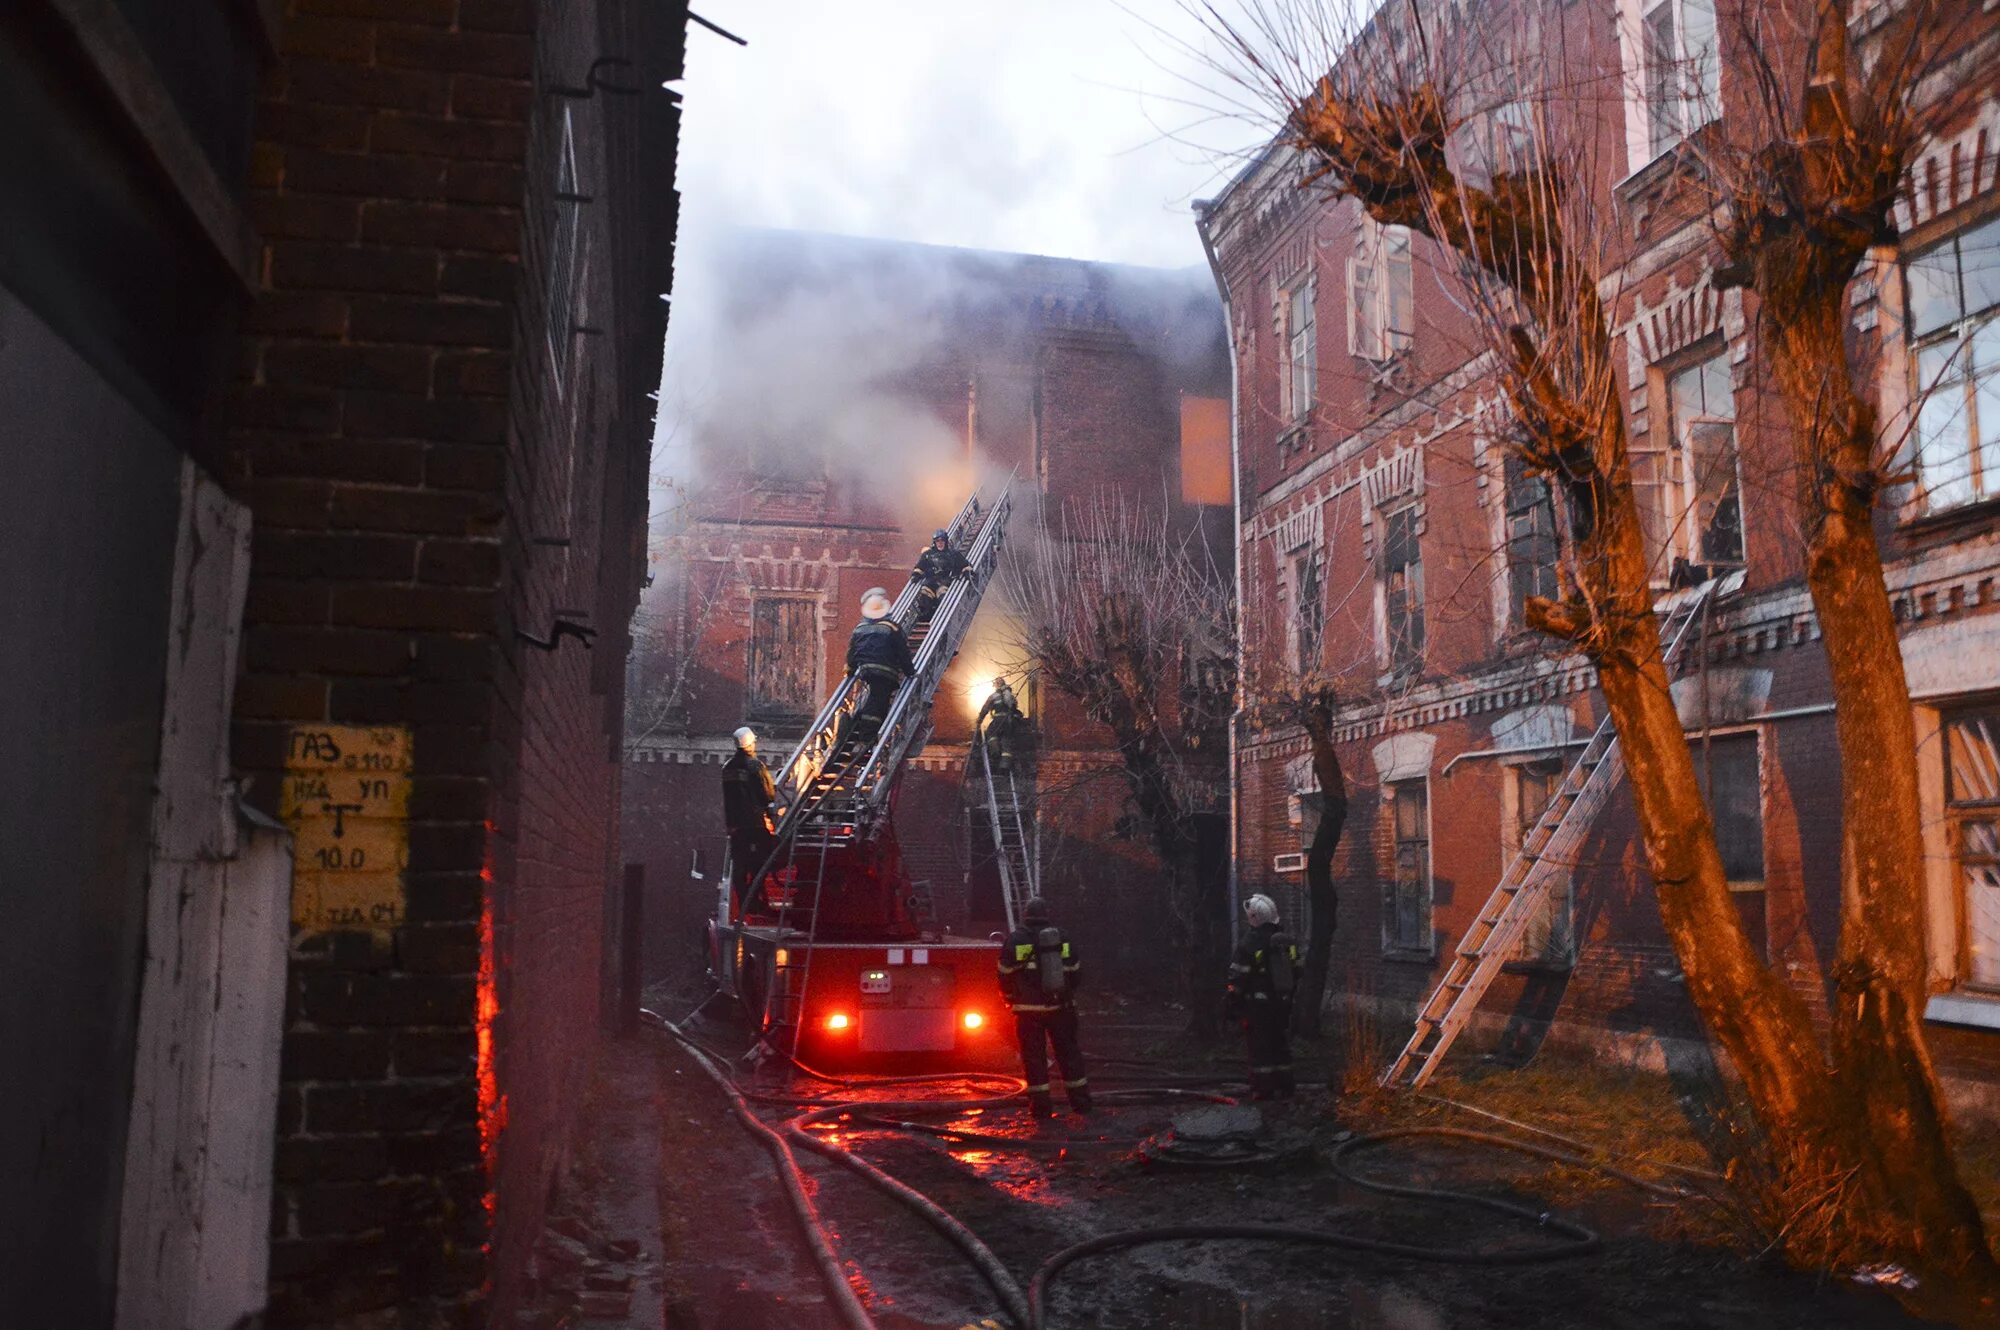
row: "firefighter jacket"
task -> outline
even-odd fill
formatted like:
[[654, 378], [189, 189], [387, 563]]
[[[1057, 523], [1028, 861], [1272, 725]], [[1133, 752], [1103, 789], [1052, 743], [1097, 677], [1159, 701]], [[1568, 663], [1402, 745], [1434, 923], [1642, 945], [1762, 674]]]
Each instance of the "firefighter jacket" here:
[[[1291, 992], [1276, 992], [1272, 979], [1271, 966], [1273, 939], [1283, 931], [1278, 922], [1256, 924], [1244, 932], [1235, 949], [1230, 963], [1226, 1007], [1232, 1016], [1242, 1016], [1254, 1005], [1290, 1002]], [[1286, 949], [1292, 975], [1297, 976], [1299, 960], [1297, 947], [1287, 942]]]
[[724, 765], [722, 772], [722, 790], [726, 830], [730, 832], [760, 832], [767, 829], [766, 820], [776, 795], [773, 781], [763, 761], [739, 748]]
[[994, 690], [984, 702], [975, 721], [974, 731], [984, 728], [990, 716], [1000, 730], [1005, 730], [1024, 719], [1015, 696], [1011, 689], [1003, 686]]
[[1048, 994], [1044, 987], [1037, 953], [1040, 928], [1023, 925], [1013, 930], [1003, 945], [998, 964], [1000, 989], [1011, 1010], [1017, 1013], [1044, 1014], [1055, 1012], [1072, 1005], [1080, 979], [1080, 963], [1074, 945], [1064, 936], [1059, 944], [1064, 982], [1062, 993], [1055, 995]]
[[849, 673], [870, 667], [892, 670], [901, 678], [914, 673], [914, 663], [905, 633], [901, 627], [891, 620], [864, 620], [852, 630], [846, 659]]
[[966, 572], [970, 567], [968, 557], [956, 547], [949, 546], [942, 550], [931, 547], [925, 549], [919, 556], [911, 575], [911, 580], [924, 582], [933, 587], [939, 587], [952, 578]]

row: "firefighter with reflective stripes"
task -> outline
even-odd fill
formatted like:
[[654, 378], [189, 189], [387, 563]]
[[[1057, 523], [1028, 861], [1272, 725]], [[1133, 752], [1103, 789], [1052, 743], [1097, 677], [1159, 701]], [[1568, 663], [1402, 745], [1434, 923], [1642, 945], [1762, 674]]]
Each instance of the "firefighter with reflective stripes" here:
[[1049, 1050], [1052, 1045], [1069, 1106], [1080, 1115], [1091, 1112], [1091, 1099], [1080, 1045], [1074, 996], [1080, 979], [1080, 964], [1073, 945], [1052, 923], [1048, 904], [1038, 896], [1024, 904], [1020, 925], [1007, 938], [999, 959], [999, 980], [1002, 993], [1013, 1013], [1031, 1107], [1036, 1117], [1048, 1118], [1054, 1111], [1049, 1074]]
[[1296, 1088], [1288, 1035], [1300, 960], [1293, 939], [1281, 929], [1276, 903], [1264, 894], [1252, 895], [1244, 904], [1247, 926], [1230, 961], [1226, 1014], [1242, 1021], [1247, 1036], [1252, 1099], [1292, 1096]]

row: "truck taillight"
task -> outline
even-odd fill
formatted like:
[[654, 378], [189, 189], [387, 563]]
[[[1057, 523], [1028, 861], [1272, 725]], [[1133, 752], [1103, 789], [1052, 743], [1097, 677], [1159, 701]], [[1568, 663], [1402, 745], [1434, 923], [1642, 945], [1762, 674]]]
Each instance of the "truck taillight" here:
[[844, 1031], [850, 1027], [850, 1017], [845, 1013], [832, 1013], [826, 1019], [825, 1024], [827, 1029], [831, 1031]]
[[961, 1018], [963, 1027], [968, 1031], [980, 1029], [984, 1023], [984, 1018], [981, 1013], [974, 1011], [964, 1012]]

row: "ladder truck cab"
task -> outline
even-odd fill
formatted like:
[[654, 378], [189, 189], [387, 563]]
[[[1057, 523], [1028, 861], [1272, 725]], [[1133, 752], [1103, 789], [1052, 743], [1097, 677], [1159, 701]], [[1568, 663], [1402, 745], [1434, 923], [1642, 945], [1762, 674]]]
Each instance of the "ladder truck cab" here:
[[[777, 818], [773, 845], [760, 864], [724, 866], [710, 933], [712, 971], [718, 982], [736, 995], [770, 1053], [818, 1066], [922, 1061], [952, 1067], [1011, 1059], [1011, 1025], [996, 982], [997, 945], [988, 934], [962, 935], [926, 916], [898, 850], [892, 815], [901, 774], [930, 738], [932, 704], [997, 566], [1011, 501], [1004, 487], [989, 508], [972, 495], [945, 530], [968, 564], [928, 607], [913, 580], [896, 599], [889, 615], [907, 633], [915, 669], [900, 685], [877, 729], [851, 723], [868, 681], [851, 673], [836, 687], [775, 776]], [[1033, 891], [1034, 858], [1008, 776], [1005, 817], [989, 772], [990, 818], [997, 846], [1014, 858], [1003, 870], [1006, 924]]]

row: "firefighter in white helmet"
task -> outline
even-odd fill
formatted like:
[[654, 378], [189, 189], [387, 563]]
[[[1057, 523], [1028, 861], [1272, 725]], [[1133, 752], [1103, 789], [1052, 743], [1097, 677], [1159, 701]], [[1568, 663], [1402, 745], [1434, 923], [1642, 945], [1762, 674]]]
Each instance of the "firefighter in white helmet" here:
[[767, 856], [774, 842], [775, 823], [774, 818], [775, 787], [768, 769], [757, 755], [758, 736], [748, 725], [734, 730], [736, 749], [721, 771], [725, 821], [731, 852], [732, 894], [741, 905], [740, 893]]
[[1296, 1089], [1289, 1040], [1289, 1026], [1299, 970], [1298, 952], [1292, 938], [1282, 930], [1275, 901], [1260, 892], [1243, 902], [1246, 927], [1235, 949], [1229, 970], [1226, 1013], [1244, 1024], [1248, 1047], [1252, 1099], [1292, 1096]]
[[852, 731], [865, 739], [876, 733], [904, 679], [914, 673], [914, 664], [905, 630], [890, 616], [893, 606], [884, 587], [872, 587], [861, 598], [862, 621], [852, 630], [846, 660], [849, 672], [858, 677], [866, 692], [852, 716]]

